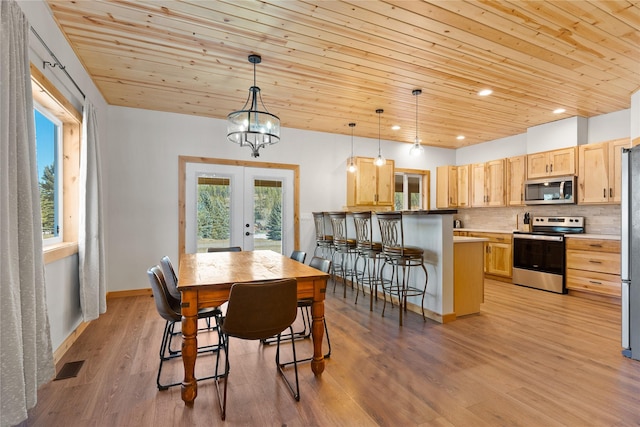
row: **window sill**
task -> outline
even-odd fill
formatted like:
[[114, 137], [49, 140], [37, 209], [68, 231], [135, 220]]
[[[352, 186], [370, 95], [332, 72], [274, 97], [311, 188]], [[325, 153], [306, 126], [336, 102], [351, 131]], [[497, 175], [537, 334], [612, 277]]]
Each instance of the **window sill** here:
[[64, 242], [61, 243], [44, 247], [43, 251], [44, 257], [44, 263], [48, 264], [75, 254], [78, 253], [78, 242]]

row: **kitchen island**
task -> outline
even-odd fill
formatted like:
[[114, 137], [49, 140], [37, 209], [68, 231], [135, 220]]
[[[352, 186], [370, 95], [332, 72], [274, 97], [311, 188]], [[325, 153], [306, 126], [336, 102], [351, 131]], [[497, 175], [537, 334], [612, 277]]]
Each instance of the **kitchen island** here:
[[[483, 254], [482, 248], [484, 239], [474, 238], [455, 238], [464, 264], [469, 256], [469, 270], [459, 269], [456, 280], [454, 257], [453, 216], [458, 210], [421, 210], [419, 211], [403, 211], [403, 221], [405, 245], [418, 247], [424, 249], [424, 261], [428, 276], [427, 290], [424, 302], [425, 316], [440, 323], [452, 322], [457, 316], [469, 314], [479, 311], [479, 304], [482, 300], [483, 278], [482, 260]], [[423, 286], [425, 274], [418, 268], [410, 276], [411, 285]], [[417, 296], [408, 298], [407, 309], [421, 313], [421, 298]], [[374, 241], [380, 241], [380, 232], [374, 211], [372, 228]], [[456, 294], [459, 301], [462, 296], [471, 301], [471, 305], [458, 303], [460, 314], [456, 313]], [[355, 237], [353, 221], [348, 220], [348, 233], [350, 238]], [[457, 282], [460, 283], [457, 294], [454, 288]]]

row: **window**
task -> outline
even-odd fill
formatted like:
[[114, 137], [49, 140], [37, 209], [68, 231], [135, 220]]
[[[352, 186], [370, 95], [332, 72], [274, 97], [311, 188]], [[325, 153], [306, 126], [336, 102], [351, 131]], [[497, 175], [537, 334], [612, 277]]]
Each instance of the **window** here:
[[31, 78], [34, 103], [34, 114], [36, 125], [36, 145], [43, 216], [43, 239], [45, 264], [77, 253], [78, 219], [78, 183], [79, 177], [80, 139], [82, 116], [78, 111], [42, 73], [37, 66], [31, 65]]
[[429, 171], [411, 170], [396, 169], [394, 181], [394, 210], [414, 210], [429, 209]]
[[63, 208], [61, 200], [62, 190], [62, 178], [63, 174], [61, 158], [62, 146], [62, 125], [61, 121], [39, 104], [35, 103], [34, 107], [37, 163], [42, 215], [42, 229], [44, 245], [61, 243], [63, 234], [61, 219], [63, 215]]

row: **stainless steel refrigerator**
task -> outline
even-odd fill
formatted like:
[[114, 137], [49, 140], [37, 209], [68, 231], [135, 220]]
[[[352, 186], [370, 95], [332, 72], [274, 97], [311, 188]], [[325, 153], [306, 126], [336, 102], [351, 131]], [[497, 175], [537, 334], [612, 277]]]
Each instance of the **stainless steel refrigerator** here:
[[629, 149], [622, 149], [622, 173], [621, 232], [621, 269], [622, 291], [622, 354], [633, 359], [640, 360], [640, 146]]

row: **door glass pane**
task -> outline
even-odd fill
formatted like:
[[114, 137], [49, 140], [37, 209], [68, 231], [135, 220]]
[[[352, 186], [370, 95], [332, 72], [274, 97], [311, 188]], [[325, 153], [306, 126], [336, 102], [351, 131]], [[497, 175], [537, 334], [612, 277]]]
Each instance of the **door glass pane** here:
[[197, 183], [197, 252], [207, 252], [209, 247], [227, 247], [232, 246], [230, 240], [230, 203], [231, 195], [229, 178], [199, 176]]
[[283, 191], [282, 181], [276, 180], [254, 179], [254, 249], [259, 250], [272, 250], [282, 254], [282, 236], [283, 232], [282, 225]]

